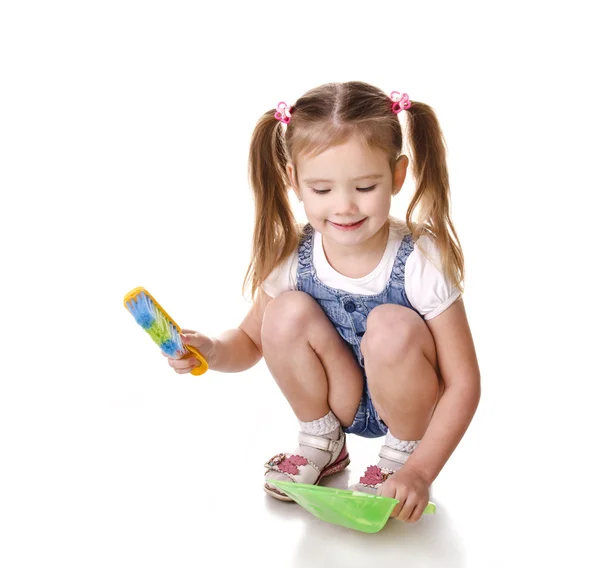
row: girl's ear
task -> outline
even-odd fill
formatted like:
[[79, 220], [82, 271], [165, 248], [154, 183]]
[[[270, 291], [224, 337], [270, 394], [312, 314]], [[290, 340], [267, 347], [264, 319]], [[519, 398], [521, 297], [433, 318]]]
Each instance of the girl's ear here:
[[291, 163], [287, 163], [286, 167], [286, 171], [288, 178], [289, 183], [298, 199], [301, 200], [301, 197], [299, 189], [296, 184], [295, 179], [295, 171], [294, 167]]
[[402, 155], [397, 159], [396, 163], [393, 182], [393, 189], [392, 194], [397, 195], [400, 191], [403, 185], [406, 178], [407, 170], [409, 162], [408, 157], [404, 155]]

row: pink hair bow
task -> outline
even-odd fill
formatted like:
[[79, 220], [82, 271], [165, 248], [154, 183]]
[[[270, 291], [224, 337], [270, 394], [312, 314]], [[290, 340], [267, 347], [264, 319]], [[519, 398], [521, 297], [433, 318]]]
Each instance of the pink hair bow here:
[[290, 122], [291, 115], [290, 111], [290, 107], [284, 102], [279, 102], [277, 106], [277, 112], [275, 112], [274, 117], [281, 122], [287, 124]]
[[396, 114], [400, 113], [403, 110], [407, 109], [411, 107], [411, 103], [407, 94], [405, 92], [401, 95], [398, 91], [393, 91], [390, 96], [390, 97], [393, 102], [392, 107], [392, 111]]

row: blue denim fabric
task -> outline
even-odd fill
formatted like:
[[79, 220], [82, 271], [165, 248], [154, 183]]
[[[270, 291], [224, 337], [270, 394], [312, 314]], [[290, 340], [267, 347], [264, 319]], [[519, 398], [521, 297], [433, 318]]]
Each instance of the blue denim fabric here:
[[321, 307], [343, 339], [350, 345], [363, 372], [364, 382], [363, 394], [353, 424], [349, 427], [344, 429], [346, 433], [352, 433], [363, 437], [374, 438], [385, 435], [388, 429], [375, 410], [369, 393], [368, 384], [364, 369], [364, 360], [360, 348], [362, 337], [365, 333], [367, 317], [372, 309], [381, 304], [397, 304], [414, 310], [407, 297], [404, 286], [405, 264], [408, 257], [415, 247], [410, 235], [405, 236], [399, 248], [388, 283], [383, 291], [375, 295], [358, 295], [331, 288], [324, 284], [318, 279], [313, 263], [314, 228], [307, 224], [299, 248], [297, 279], [298, 290], [309, 294]]

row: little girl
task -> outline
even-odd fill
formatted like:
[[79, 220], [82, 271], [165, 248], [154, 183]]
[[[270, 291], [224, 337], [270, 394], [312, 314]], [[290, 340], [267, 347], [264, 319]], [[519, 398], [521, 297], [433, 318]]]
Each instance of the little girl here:
[[[462, 438], [476, 410], [480, 395], [479, 368], [462, 298], [463, 256], [450, 216], [450, 195], [443, 136], [433, 109], [396, 92], [390, 96], [363, 82], [325, 84], [306, 93], [290, 108], [284, 103], [262, 115], [255, 128], [250, 146], [249, 171], [256, 204], [252, 259], [244, 283], [250, 285], [253, 305], [239, 326], [215, 339], [184, 329], [184, 341], [202, 351], [213, 371], [240, 372], [256, 364], [262, 357], [301, 424], [298, 445], [292, 453], [278, 453], [266, 463], [265, 491], [277, 499], [290, 500], [268, 482], [276, 479], [314, 484], [349, 465], [346, 434], [385, 438], [377, 463], [370, 464], [353, 489], [397, 498], [399, 503], [392, 515], [410, 523], [419, 520], [428, 501], [430, 486]], [[403, 188], [409, 160], [402, 152], [404, 136], [397, 113], [407, 112], [408, 139], [412, 148], [416, 190], [403, 223], [390, 216], [391, 199]], [[290, 187], [303, 204], [308, 222], [303, 228], [295, 223], [288, 198]], [[188, 373], [198, 361], [168, 359], [177, 373]]]

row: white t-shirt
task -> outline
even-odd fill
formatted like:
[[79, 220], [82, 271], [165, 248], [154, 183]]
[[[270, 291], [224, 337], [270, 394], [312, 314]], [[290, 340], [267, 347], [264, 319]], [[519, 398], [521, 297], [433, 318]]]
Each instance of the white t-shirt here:
[[[433, 319], [444, 311], [462, 294], [442, 273], [439, 252], [433, 240], [427, 236], [421, 236], [416, 242], [413, 250], [405, 262], [405, 289], [409, 302], [426, 320]], [[382, 292], [387, 285], [397, 253], [405, 233], [398, 228], [390, 228], [387, 246], [377, 267], [369, 274], [360, 278], [350, 278], [339, 273], [327, 262], [322, 243], [322, 235], [315, 231], [314, 236], [313, 263], [318, 279], [324, 284], [332, 288], [342, 290], [351, 294], [373, 295]], [[273, 298], [286, 291], [297, 289], [298, 252], [296, 250], [269, 275], [262, 286], [263, 290]]]

